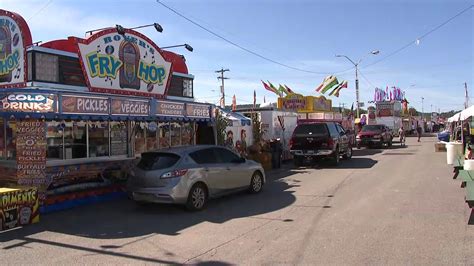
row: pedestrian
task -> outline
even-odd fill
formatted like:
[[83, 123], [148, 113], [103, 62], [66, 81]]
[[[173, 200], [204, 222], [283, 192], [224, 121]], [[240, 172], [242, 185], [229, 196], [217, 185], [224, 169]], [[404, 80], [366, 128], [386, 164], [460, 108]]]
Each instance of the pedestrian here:
[[421, 142], [420, 138], [421, 140], [422, 129], [420, 125], [418, 124], [417, 128], [416, 129], [418, 138], [418, 142]]
[[399, 129], [398, 133], [399, 135], [400, 144], [401, 146], [405, 146], [405, 132], [403, 126]]

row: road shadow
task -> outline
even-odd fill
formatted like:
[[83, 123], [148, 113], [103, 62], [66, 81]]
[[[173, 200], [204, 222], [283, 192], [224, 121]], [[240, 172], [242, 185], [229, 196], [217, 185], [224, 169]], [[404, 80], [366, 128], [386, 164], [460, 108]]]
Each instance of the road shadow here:
[[471, 213], [470, 217], [468, 221], [468, 225], [474, 225], [474, 209], [471, 209]]
[[377, 163], [379, 161], [368, 158], [355, 158], [353, 157], [349, 160], [342, 160], [338, 166], [333, 168], [342, 169], [368, 169], [374, 167]]
[[152, 234], [179, 235], [180, 231], [203, 222], [223, 223], [232, 219], [259, 215], [276, 211], [292, 204], [296, 199], [291, 188], [299, 185], [293, 183], [279, 178], [275, 180], [269, 179], [263, 191], [257, 194], [240, 193], [210, 201], [206, 209], [199, 212], [188, 212], [182, 206], [153, 204], [144, 206], [140, 206], [128, 199], [124, 199], [87, 206], [41, 216], [41, 222], [18, 230], [0, 233], [0, 243], [16, 239], [23, 239], [34, 234], [46, 231], [97, 239], [114, 239], [144, 236]]
[[352, 155], [353, 157], [366, 156], [370, 156], [381, 153], [384, 151], [381, 149], [377, 149], [363, 148], [361, 149], [353, 149], [353, 153]]

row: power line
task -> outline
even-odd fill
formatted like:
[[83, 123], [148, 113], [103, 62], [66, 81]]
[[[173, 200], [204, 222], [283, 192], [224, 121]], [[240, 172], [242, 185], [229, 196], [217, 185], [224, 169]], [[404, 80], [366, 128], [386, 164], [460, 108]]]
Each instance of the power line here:
[[42, 6], [39, 10], [27, 19], [29, 21], [44, 10], [45, 9], [51, 4], [53, 0], [50, 0]]
[[205, 31], [226, 42], [246, 52], [258, 57], [262, 59], [281, 66], [290, 69], [302, 72], [321, 75], [325, 75], [342, 73], [350, 70], [354, 68], [354, 67], [341, 71], [337, 72], [319, 72], [303, 69], [285, 64], [270, 58], [262, 55], [232, 41], [205, 27], [191, 19], [182, 14], [176, 10], [158, 0], [157, 3], [161, 5], [177, 15]]
[[414, 44], [419, 43], [421, 40], [429, 35], [442, 27], [458, 17], [472, 8], [474, 5], [471, 5], [447, 20], [415, 39], [404, 45], [403, 46], [384, 57], [374, 62], [367, 65], [363, 66], [363, 68], [366, 68], [374, 65], [379, 63], [396, 54], [404, 50]]

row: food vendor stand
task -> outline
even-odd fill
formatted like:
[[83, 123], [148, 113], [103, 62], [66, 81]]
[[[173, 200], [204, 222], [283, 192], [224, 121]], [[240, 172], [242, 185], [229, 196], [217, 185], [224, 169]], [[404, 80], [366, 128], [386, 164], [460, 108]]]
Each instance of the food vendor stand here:
[[[332, 100], [327, 99], [323, 96], [316, 97], [314, 96], [305, 96], [298, 94], [290, 94], [285, 97], [278, 98], [278, 108], [285, 110], [297, 112], [297, 124], [320, 122], [339, 122], [350, 135], [354, 135], [350, 132], [353, 131], [353, 125], [352, 120], [348, 117], [344, 117], [342, 113], [334, 112], [332, 106]], [[355, 137], [350, 139], [355, 141]], [[290, 134], [292, 134], [292, 130]]]
[[189, 73], [183, 56], [161, 49], [149, 38], [134, 30], [126, 29], [122, 32], [115, 28], [101, 30], [84, 39], [75, 37], [47, 42], [39, 46], [32, 44], [32, 38], [27, 23], [20, 15], [0, 9], [0, 172], [0, 187], [37, 187], [43, 211], [50, 205], [68, 202], [64, 207], [77, 204], [77, 199], [87, 202], [86, 198], [121, 192], [121, 183], [125, 180], [127, 169], [142, 152], [174, 146], [215, 143], [213, 127], [212, 105], [194, 102], [193, 85], [194, 76]]

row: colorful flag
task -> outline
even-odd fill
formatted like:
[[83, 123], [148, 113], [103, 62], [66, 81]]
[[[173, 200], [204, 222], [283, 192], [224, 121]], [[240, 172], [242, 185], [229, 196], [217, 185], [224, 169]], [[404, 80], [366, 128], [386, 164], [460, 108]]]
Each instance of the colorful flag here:
[[278, 91], [279, 90], [282, 96], [284, 94], [288, 95], [289, 94], [285, 87], [280, 84], [279, 85]]
[[281, 96], [278, 89], [274, 86], [271, 82], [267, 81], [269, 85], [274, 91], [274, 94], [275, 92], [278, 96], [282, 97]]
[[333, 94], [337, 97], [339, 97], [339, 92], [340, 94], [341, 89], [346, 88], [348, 87], [348, 83], [347, 81], [343, 81], [337, 88], [336, 92]]
[[263, 84], [265, 89], [271, 92], [276, 93], [276, 91], [267, 84], [261, 80], [262, 84]]
[[232, 100], [232, 111], [236, 111], [236, 97], [234, 93]]
[[316, 88], [316, 91], [321, 93], [322, 94], [326, 93], [327, 91], [333, 87], [333, 86], [338, 84], [338, 81], [336, 77], [332, 75], [327, 77], [326, 77], [322, 83]]
[[287, 85], [284, 85], [289, 94], [294, 94], [294, 90], [293, 92]]

